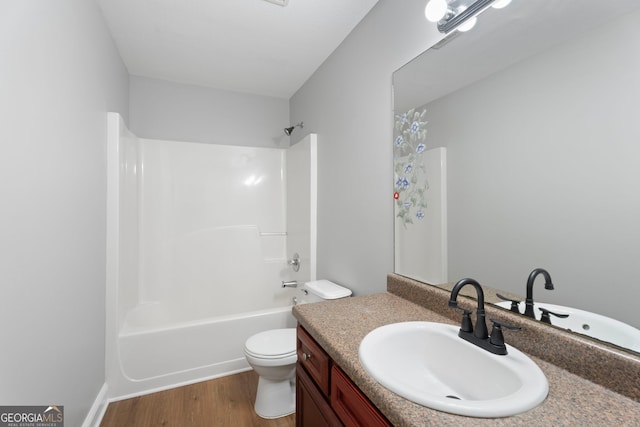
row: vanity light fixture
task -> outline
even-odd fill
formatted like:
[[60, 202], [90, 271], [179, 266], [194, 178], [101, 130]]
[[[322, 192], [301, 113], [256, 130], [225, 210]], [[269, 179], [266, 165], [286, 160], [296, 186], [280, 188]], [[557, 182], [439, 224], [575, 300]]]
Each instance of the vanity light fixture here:
[[467, 31], [474, 27], [477, 21], [477, 15], [490, 6], [499, 9], [507, 6], [512, 0], [429, 0], [425, 8], [425, 15], [427, 19], [432, 22], [436, 22], [438, 30], [443, 33], [448, 33], [456, 29], [462, 32]]
[[474, 16], [462, 23], [458, 25], [457, 29], [461, 32], [466, 32], [470, 30], [474, 27], [477, 22], [477, 18], [478, 17]]

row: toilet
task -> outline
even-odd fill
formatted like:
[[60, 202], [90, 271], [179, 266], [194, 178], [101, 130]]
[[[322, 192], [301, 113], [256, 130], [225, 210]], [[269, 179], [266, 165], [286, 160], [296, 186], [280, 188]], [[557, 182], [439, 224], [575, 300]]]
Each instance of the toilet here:
[[[297, 358], [296, 349], [296, 328], [285, 328], [264, 331], [249, 337], [245, 343], [244, 351], [247, 362], [259, 376], [258, 385], [254, 407], [256, 414], [263, 418], [271, 419], [286, 416], [295, 412], [295, 371]], [[305, 283], [299, 290], [300, 297], [296, 297], [296, 303], [300, 304], [348, 297], [352, 294], [350, 290], [327, 280], [320, 280]]]

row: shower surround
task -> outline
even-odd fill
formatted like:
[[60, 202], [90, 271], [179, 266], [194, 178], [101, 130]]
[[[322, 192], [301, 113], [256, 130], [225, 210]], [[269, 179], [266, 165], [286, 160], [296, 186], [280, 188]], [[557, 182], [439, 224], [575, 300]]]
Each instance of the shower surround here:
[[[115, 400], [249, 369], [242, 352], [246, 338], [263, 330], [295, 326], [290, 307], [296, 290], [280, 287], [281, 280], [309, 280], [315, 277], [315, 183], [310, 174], [315, 172], [315, 134], [289, 149], [261, 148], [141, 139], [129, 132], [118, 114], [109, 113], [108, 180], [107, 369], [108, 397]], [[295, 272], [287, 265], [287, 259], [295, 250], [303, 259], [301, 271]], [[295, 232], [287, 233], [287, 223]]]

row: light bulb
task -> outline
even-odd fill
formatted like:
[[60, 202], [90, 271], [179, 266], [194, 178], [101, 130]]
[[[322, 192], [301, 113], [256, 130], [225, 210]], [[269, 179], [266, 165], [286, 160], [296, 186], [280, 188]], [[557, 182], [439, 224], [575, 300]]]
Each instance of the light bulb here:
[[510, 4], [512, 0], [497, 0], [492, 3], [492, 7], [496, 9], [501, 9], [505, 7]]
[[472, 29], [475, 25], [477, 21], [477, 16], [476, 18], [475, 16], [470, 18], [463, 23], [457, 27], [457, 30], [462, 32], [466, 32]]
[[431, 22], [436, 22], [440, 20], [445, 16], [448, 9], [448, 5], [446, 0], [430, 0], [427, 4], [425, 8], [425, 18]]

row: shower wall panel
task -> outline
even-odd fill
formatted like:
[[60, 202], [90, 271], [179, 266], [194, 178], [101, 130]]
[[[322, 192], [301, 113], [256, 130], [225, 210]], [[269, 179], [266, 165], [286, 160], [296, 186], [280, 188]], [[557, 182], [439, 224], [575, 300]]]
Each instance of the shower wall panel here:
[[301, 141], [289, 148], [286, 153], [287, 223], [287, 254], [290, 258], [296, 252], [301, 258], [300, 270], [296, 272], [289, 268], [287, 280], [296, 279], [299, 283], [316, 279], [317, 215], [317, 134], [309, 134]]
[[179, 306], [179, 313], [189, 313], [190, 320], [212, 316], [219, 316], [286, 305], [291, 293], [281, 289], [279, 282], [285, 263], [286, 226], [285, 222], [284, 149], [245, 147], [141, 139], [141, 236], [139, 301], [143, 304], [160, 304], [170, 311]]

